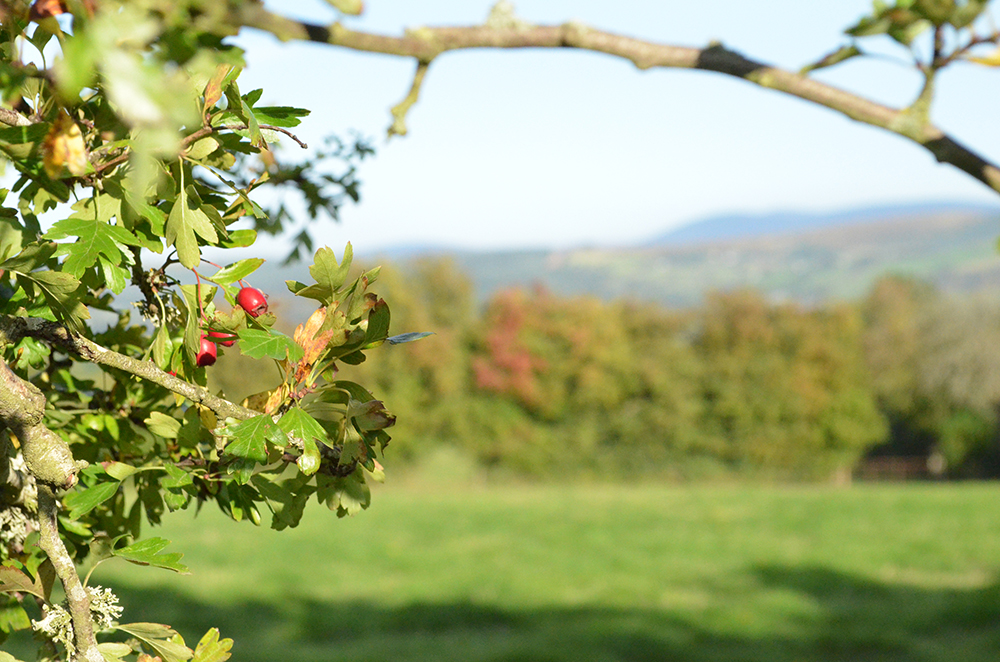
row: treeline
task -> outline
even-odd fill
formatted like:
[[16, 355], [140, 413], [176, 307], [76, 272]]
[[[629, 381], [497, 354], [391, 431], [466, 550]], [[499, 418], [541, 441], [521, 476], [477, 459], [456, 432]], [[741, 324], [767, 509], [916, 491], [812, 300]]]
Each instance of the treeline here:
[[[417, 343], [379, 349], [368, 362], [342, 371], [370, 385], [398, 416], [389, 462], [415, 461], [442, 445], [457, 448], [490, 470], [542, 477], [662, 478], [753, 477], [784, 479], [824, 479], [848, 476], [866, 456], [877, 454], [934, 457], [932, 464], [944, 476], [995, 476], [998, 470], [997, 405], [1000, 400], [1000, 305], [986, 299], [946, 296], [925, 284], [895, 277], [880, 280], [863, 301], [814, 307], [772, 301], [751, 290], [713, 294], [694, 310], [673, 310], [642, 302], [557, 297], [539, 289], [500, 292], [483, 306], [477, 304], [471, 282], [447, 260], [423, 260], [401, 269], [384, 268], [376, 290], [391, 303], [393, 332], [433, 331], [436, 335]], [[216, 375], [222, 383], [246, 378], [245, 370], [238, 375]]]

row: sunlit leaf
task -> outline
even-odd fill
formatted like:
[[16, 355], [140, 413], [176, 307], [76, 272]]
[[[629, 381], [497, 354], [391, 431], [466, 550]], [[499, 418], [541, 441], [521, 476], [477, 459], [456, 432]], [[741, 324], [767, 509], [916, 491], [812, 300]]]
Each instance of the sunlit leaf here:
[[274, 332], [265, 331], [257, 329], [244, 329], [239, 332], [239, 348], [242, 353], [253, 358], [261, 358], [268, 357], [281, 360], [287, 358], [294, 361], [303, 358], [303, 348], [287, 336]]
[[189, 574], [188, 568], [179, 562], [184, 553], [159, 553], [170, 544], [169, 540], [159, 537], [154, 537], [135, 542], [131, 545], [118, 549], [113, 549], [112, 553], [116, 556], [138, 565], [153, 566], [174, 571], [181, 574]]
[[194, 656], [190, 662], [223, 662], [231, 657], [230, 651], [234, 643], [232, 639], [220, 639], [220, 634], [218, 628], [211, 628], [203, 637], [196, 646]]
[[135, 636], [156, 650], [159, 655], [163, 658], [163, 662], [186, 662], [194, 655], [192, 650], [174, 639], [178, 636], [175, 631], [167, 626], [153, 623], [133, 623], [125, 625], [118, 625], [114, 628]]
[[60, 239], [74, 236], [78, 238], [75, 242], [59, 245], [59, 252], [67, 255], [63, 265], [64, 271], [79, 278], [87, 268], [95, 264], [99, 256], [104, 256], [112, 264], [131, 263], [132, 257], [127, 246], [136, 246], [138, 242], [133, 234], [124, 228], [94, 219], [69, 218], [56, 222], [44, 237], [48, 239]]
[[200, 208], [190, 208], [187, 189], [179, 193], [173, 207], [168, 215], [165, 230], [165, 238], [168, 244], [176, 247], [181, 264], [188, 268], [196, 268], [200, 262], [200, 250], [197, 237], [200, 237], [208, 243], [213, 245], [218, 242], [218, 237], [210, 219]]
[[70, 493], [64, 499], [64, 503], [68, 510], [70, 519], [78, 519], [115, 495], [120, 484], [117, 480], [113, 482], [102, 482], [83, 490]]
[[265, 261], [263, 258], [247, 258], [236, 262], [221, 269], [206, 279], [219, 284], [227, 284], [232, 283], [244, 278], [258, 269]]

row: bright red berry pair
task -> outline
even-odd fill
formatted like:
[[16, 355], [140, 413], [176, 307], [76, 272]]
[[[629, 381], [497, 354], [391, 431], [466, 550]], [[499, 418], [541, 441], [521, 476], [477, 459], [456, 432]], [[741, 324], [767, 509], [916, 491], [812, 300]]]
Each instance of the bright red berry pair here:
[[[210, 330], [207, 334], [200, 337], [200, 346], [196, 356], [196, 362], [199, 367], [205, 367], [213, 365], [217, 358], [217, 350], [216, 343], [220, 344], [225, 347], [229, 347], [235, 344], [237, 338], [234, 334], [224, 331]], [[260, 289], [249, 287], [243, 287], [236, 296], [236, 303], [249, 315], [255, 318], [267, 312], [268, 306], [265, 295]]]

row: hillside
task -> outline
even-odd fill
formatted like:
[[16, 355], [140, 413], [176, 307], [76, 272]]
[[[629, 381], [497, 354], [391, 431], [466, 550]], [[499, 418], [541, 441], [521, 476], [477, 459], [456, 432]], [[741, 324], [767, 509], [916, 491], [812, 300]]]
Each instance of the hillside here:
[[1000, 234], [1000, 211], [956, 208], [949, 211], [914, 212], [884, 218], [754, 236], [709, 241], [669, 243], [634, 248], [584, 249], [557, 252], [459, 253], [453, 256], [473, 279], [481, 296], [507, 286], [540, 284], [561, 295], [593, 294], [602, 298], [624, 297], [653, 300], [676, 307], [696, 304], [707, 291], [754, 287], [777, 297], [811, 302], [829, 298], [852, 298], [862, 295], [874, 280], [886, 273], [905, 274], [928, 280], [945, 289], [957, 291], [1000, 290], [1000, 255], [997, 251], [997, 239]]
[[[482, 301], [501, 288], [542, 286], [560, 295], [591, 295], [606, 299], [626, 297], [681, 307], [697, 304], [707, 291], [755, 287], [773, 296], [811, 302], [831, 298], [853, 298], [863, 295], [875, 279], [886, 273], [904, 274], [926, 279], [949, 291], [1000, 290], [1000, 253], [996, 250], [1000, 231], [1000, 209], [983, 206], [931, 205], [923, 206], [858, 209], [825, 215], [783, 213], [764, 217], [736, 216], [712, 218], [655, 238], [640, 247], [481, 252], [417, 249], [359, 258], [362, 263], [402, 263], [423, 257], [451, 257], [472, 280]], [[257, 278], [272, 292], [285, 292], [284, 278], [308, 278], [305, 265], [279, 270], [269, 261]]]

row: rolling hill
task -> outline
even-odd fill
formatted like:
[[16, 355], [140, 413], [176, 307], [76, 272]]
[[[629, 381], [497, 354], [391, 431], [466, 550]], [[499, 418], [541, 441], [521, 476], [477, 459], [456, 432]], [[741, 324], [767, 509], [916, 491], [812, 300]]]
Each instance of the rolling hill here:
[[[708, 291], [754, 287], [775, 298], [813, 302], [861, 297], [877, 277], [889, 273], [921, 277], [949, 291], [1000, 290], [1000, 253], [996, 250], [1000, 231], [1000, 207], [982, 205], [928, 204], [854, 209], [831, 214], [783, 213], [760, 216], [738, 215], [715, 217], [655, 237], [634, 247], [484, 252], [458, 251], [424, 248], [361, 258], [364, 263], [388, 262], [398, 264], [428, 257], [451, 258], [472, 278], [481, 301], [503, 288], [542, 286], [559, 295], [647, 300], [677, 307], [696, 305]], [[265, 270], [261, 277], [271, 280], [306, 277], [304, 264], [290, 270]], [[285, 291], [284, 285], [276, 281], [270, 291]]]
[[1000, 254], [996, 251], [1000, 230], [1000, 209], [982, 206], [941, 205], [937, 206], [853, 211], [823, 216], [784, 214], [766, 218], [740, 217], [716, 218], [655, 239], [642, 246], [628, 248], [492, 253], [457, 253], [453, 256], [472, 278], [482, 296], [504, 287], [541, 285], [561, 295], [593, 295], [603, 298], [623, 297], [655, 301], [674, 306], [695, 305], [707, 291], [754, 287], [774, 297], [811, 302], [832, 298], [844, 299], [862, 296], [874, 280], [886, 273], [910, 275], [930, 281], [945, 289], [959, 291], [1000, 290]]

